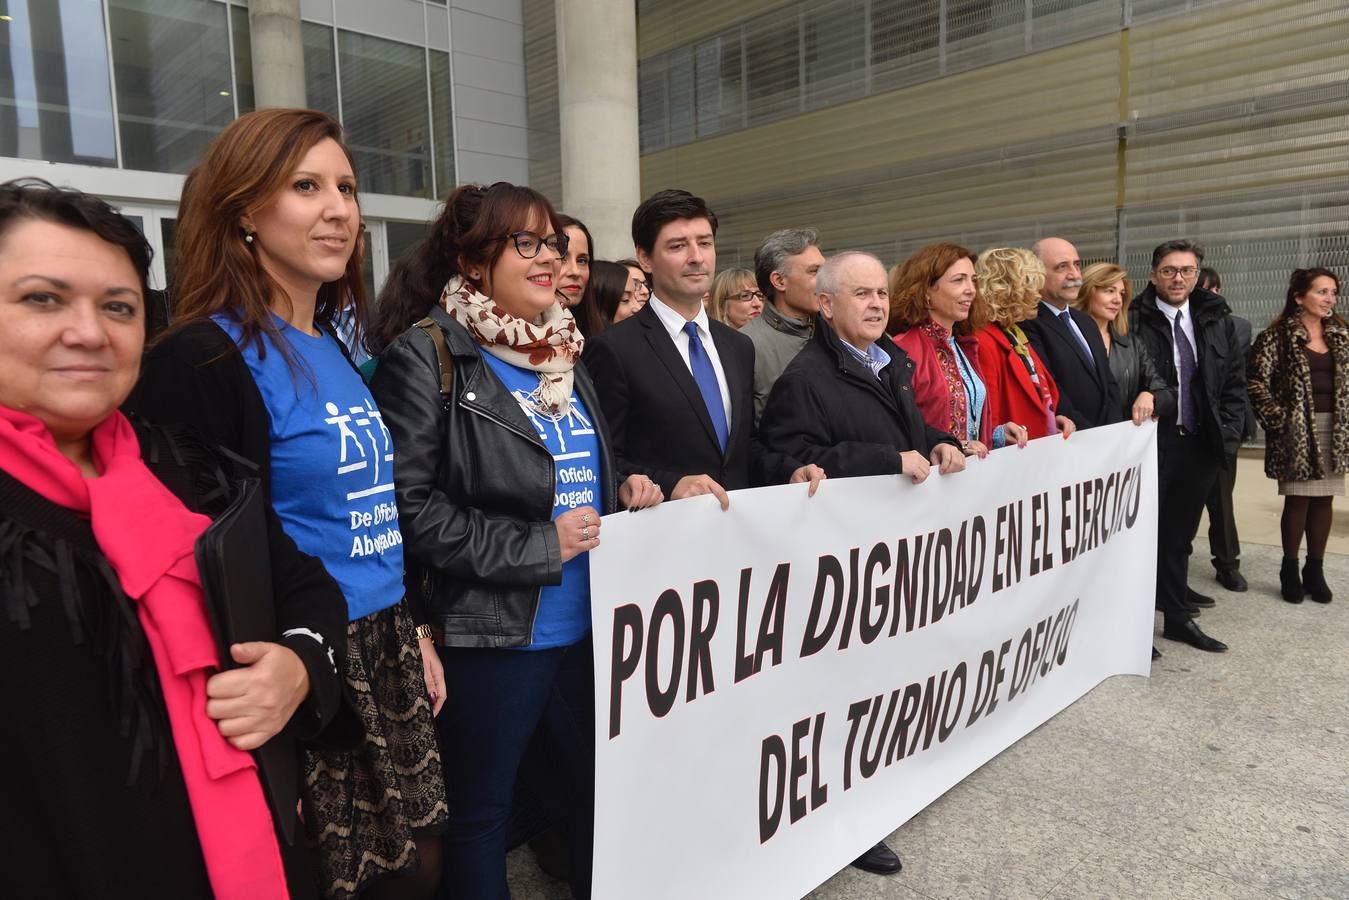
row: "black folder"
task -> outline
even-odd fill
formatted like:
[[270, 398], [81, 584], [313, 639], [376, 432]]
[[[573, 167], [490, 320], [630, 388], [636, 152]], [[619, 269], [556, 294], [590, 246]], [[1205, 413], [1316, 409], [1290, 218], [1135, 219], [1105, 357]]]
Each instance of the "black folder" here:
[[[222, 669], [238, 668], [229, 651], [231, 644], [254, 641], [277, 642], [278, 636], [271, 574], [265, 497], [258, 479], [247, 479], [237, 483], [238, 493], [227, 509], [213, 521], [196, 542], [195, 553], [207, 608], [218, 646]], [[261, 781], [279, 831], [288, 844], [294, 845], [298, 814], [298, 763], [295, 743], [283, 730], [253, 753], [258, 764]]]

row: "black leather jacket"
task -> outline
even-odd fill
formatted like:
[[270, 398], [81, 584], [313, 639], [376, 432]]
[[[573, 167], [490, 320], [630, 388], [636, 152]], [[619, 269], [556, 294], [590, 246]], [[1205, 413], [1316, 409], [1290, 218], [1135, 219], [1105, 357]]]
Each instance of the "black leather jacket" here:
[[[518, 647], [530, 644], [542, 586], [561, 583], [562, 565], [557, 534], [552, 521], [555, 491], [554, 461], [516, 401], [485, 363], [474, 339], [437, 306], [429, 316], [443, 328], [453, 362], [453, 386], [447, 403], [441, 400], [436, 348], [429, 334], [414, 326], [398, 337], [381, 356], [370, 386], [395, 444], [395, 488], [405, 549], [408, 595], [424, 602], [428, 619], [445, 645], [463, 647]], [[597, 395], [582, 364], [575, 367], [575, 390], [593, 421], [600, 446], [602, 515], [616, 510], [616, 471]]]
[[[1189, 301], [1196, 342], [1199, 388], [1196, 392], [1201, 439], [1214, 455], [1226, 459], [1234, 456], [1240, 445], [1246, 416], [1245, 365], [1228, 305], [1220, 295], [1196, 287], [1190, 295]], [[1146, 348], [1160, 376], [1172, 387], [1179, 383], [1174, 361], [1172, 332], [1169, 321], [1157, 307], [1155, 289], [1150, 283], [1133, 301], [1130, 311], [1130, 331]], [[1160, 416], [1159, 444], [1163, 450], [1176, 435], [1178, 410]]]
[[1110, 367], [1119, 388], [1122, 412], [1125, 420], [1131, 418], [1133, 405], [1140, 391], [1150, 391], [1154, 396], [1154, 414], [1159, 418], [1174, 417], [1176, 413], [1176, 389], [1170, 386], [1158, 371], [1147, 345], [1139, 342], [1134, 334], [1120, 335], [1111, 325]]

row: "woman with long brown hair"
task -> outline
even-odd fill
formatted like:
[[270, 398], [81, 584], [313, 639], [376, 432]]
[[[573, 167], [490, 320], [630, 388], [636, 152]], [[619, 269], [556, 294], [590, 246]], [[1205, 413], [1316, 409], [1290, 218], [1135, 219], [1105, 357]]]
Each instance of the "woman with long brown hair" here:
[[988, 310], [977, 289], [974, 278], [976, 257], [969, 249], [947, 242], [926, 245], [901, 264], [894, 266], [889, 275], [890, 319], [888, 329], [896, 345], [907, 352], [914, 366], [913, 394], [927, 424], [956, 436], [965, 455], [983, 455], [1010, 442], [1024, 446], [1027, 432], [1016, 421], [993, 423], [986, 384], [981, 373], [975, 333], [988, 322]]
[[[1284, 497], [1281, 530], [1283, 557], [1280, 574], [1281, 594], [1290, 603], [1301, 603], [1307, 594], [1316, 602], [1329, 603], [1334, 595], [1324, 576], [1323, 559], [1332, 523], [1334, 496], [1344, 496], [1344, 473], [1349, 467], [1349, 328], [1335, 310], [1340, 279], [1327, 268], [1296, 269], [1291, 276], [1284, 307], [1274, 321], [1255, 339], [1249, 357], [1248, 388], [1255, 414], [1266, 433], [1265, 472], [1278, 482], [1278, 493]], [[1306, 561], [1299, 574], [1298, 560], [1304, 535], [1307, 543]]]
[[545, 196], [528, 187], [499, 183], [487, 187], [463, 185], [449, 196], [426, 241], [404, 256], [383, 290], [367, 343], [381, 358], [371, 384], [396, 443], [396, 495], [407, 541], [410, 583], [419, 586], [437, 636], [449, 695], [439, 724], [450, 785], [445, 874], [450, 897], [507, 898], [505, 858], [507, 824], [520, 763], [536, 731], [557, 764], [559, 788], [568, 794], [570, 879], [574, 896], [589, 896], [593, 822], [593, 661], [591, 648], [588, 552], [600, 544], [601, 514], [658, 504], [662, 490], [643, 474], [620, 482], [595, 389], [580, 360], [584, 339], [554, 290], [569, 236]]
[[333, 331], [333, 317], [349, 305], [358, 326], [365, 317], [356, 176], [337, 121], [313, 110], [270, 109], [244, 115], [223, 130], [186, 181], [180, 209], [173, 326], [150, 352], [132, 404], [159, 422], [194, 425], [208, 439], [254, 464], [285, 529], [303, 550], [319, 558], [342, 589], [348, 604], [347, 692], [356, 704], [365, 732], [355, 750], [307, 749], [303, 800], [305, 826], [318, 857], [321, 890], [327, 897], [430, 895], [439, 879], [439, 839], [447, 807], [431, 715], [444, 700], [443, 676], [428, 636], [423, 643], [404, 597], [402, 545], [392, 480], [393, 446], [376, 405]]

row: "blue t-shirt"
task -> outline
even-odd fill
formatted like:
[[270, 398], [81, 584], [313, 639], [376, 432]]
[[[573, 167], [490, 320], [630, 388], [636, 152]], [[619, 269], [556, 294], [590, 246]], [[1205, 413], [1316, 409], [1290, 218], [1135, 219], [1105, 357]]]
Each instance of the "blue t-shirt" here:
[[[573, 391], [569, 413], [556, 422], [535, 412], [526, 402], [528, 395], [539, 387], [539, 376], [535, 372], [512, 365], [484, 352], [481, 356], [520, 405], [554, 460], [555, 480], [553, 518], [583, 505], [601, 509], [601, 466], [598, 440], [588, 413]], [[541, 591], [531, 644], [522, 649], [538, 650], [571, 645], [583, 639], [590, 631], [590, 586], [588, 554], [582, 553], [563, 564], [561, 585], [545, 585]]]
[[[402, 541], [394, 492], [392, 440], [366, 385], [347, 360], [333, 335], [325, 331], [316, 337], [301, 332], [278, 318], [276, 322], [296, 364], [294, 371], [270, 339], [264, 336], [267, 352], [261, 359], [254, 344], [240, 349], [269, 413], [271, 484], [272, 503], [286, 531], [302, 551], [319, 558], [346, 596], [350, 619], [355, 620], [396, 604], [404, 594]], [[242, 329], [226, 316], [218, 315], [211, 318], [239, 344]]]

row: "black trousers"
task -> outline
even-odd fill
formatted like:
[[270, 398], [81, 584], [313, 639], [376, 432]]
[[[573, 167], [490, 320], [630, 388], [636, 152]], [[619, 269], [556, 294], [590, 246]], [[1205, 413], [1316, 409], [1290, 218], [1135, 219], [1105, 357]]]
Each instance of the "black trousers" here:
[[1174, 430], [1159, 446], [1159, 504], [1157, 574], [1157, 602], [1167, 621], [1180, 623], [1187, 619], [1189, 606], [1185, 600], [1189, 559], [1205, 503], [1222, 469], [1223, 458], [1209, 449], [1201, 435], [1182, 435]]
[[1206, 507], [1209, 519], [1208, 539], [1214, 568], [1219, 571], [1236, 570], [1239, 566], [1240, 544], [1234, 516], [1233, 493], [1236, 476], [1236, 455], [1226, 459], [1228, 468], [1220, 472], [1206, 502]]

